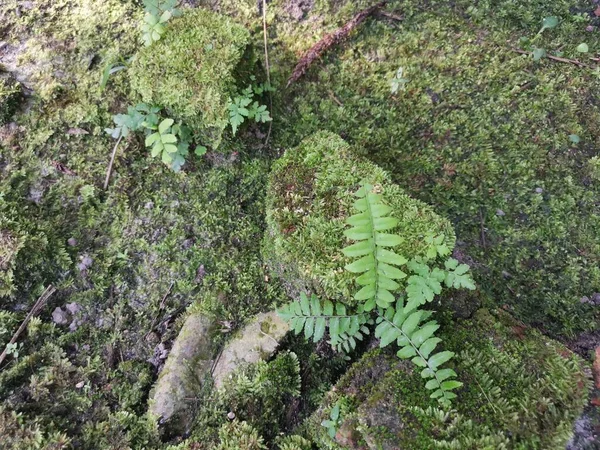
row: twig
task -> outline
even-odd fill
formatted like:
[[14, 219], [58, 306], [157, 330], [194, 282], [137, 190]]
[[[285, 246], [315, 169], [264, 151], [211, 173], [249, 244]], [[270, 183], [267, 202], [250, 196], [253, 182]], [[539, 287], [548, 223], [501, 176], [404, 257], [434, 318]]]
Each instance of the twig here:
[[479, 212], [480, 222], [480, 226], [481, 238], [482, 246], [485, 250], [486, 247], [485, 230], [484, 218], [482, 210], [482, 208], [480, 208]]
[[28, 314], [23, 321], [20, 326], [7, 345], [3, 351], [0, 355], [0, 364], [3, 362], [7, 355], [8, 345], [13, 345], [24, 330], [25, 330], [30, 320], [42, 310], [50, 296], [53, 295], [56, 290], [56, 288], [51, 285], [49, 285], [35, 303]]
[[[271, 88], [270, 69], [268, 50], [267, 28], [266, 15], [266, 8], [267, 10], [266, 0], [262, 1], [263, 35], [264, 45], [265, 61], [267, 80], [270, 89]], [[269, 121], [269, 126], [267, 135], [265, 141], [265, 146], [269, 145], [268, 144], [272, 129], [272, 118], [273, 108], [272, 95], [269, 89], [269, 97], [271, 117], [271, 121]]]
[[105, 191], [108, 187], [109, 182], [116, 153], [118, 146], [121, 141], [122, 137], [122, 133], [118, 139], [113, 149], [110, 162], [108, 167], [104, 185], [104, 189]]
[[342, 102], [336, 97], [332, 91], [329, 91], [329, 95], [332, 100], [341, 107], [343, 107], [344, 106]]
[[329, 34], [325, 35], [322, 39], [313, 46], [301, 57], [288, 80], [287, 87], [302, 77], [315, 60], [321, 57], [328, 49], [344, 40], [359, 25], [369, 16], [386, 4], [387, 0], [384, 0], [374, 5], [359, 12], [348, 22], [342, 27]]
[[174, 283], [172, 281], [167, 291], [162, 298], [162, 299], [159, 305], [159, 310], [157, 314], [154, 318], [149, 331], [145, 336], [145, 338], [147, 338], [153, 330], [155, 326], [159, 316], [161, 312], [165, 307], [166, 303], [166, 300], [171, 293]]
[[[591, 66], [580, 61], [576, 60], [559, 57], [551, 55], [546, 55], [547, 58], [554, 61], [572, 64], [580, 67], [584, 67], [591, 68]], [[513, 48], [511, 49], [517, 53], [527, 55], [531, 55], [531, 52], [526, 51], [519, 49]]]
[[399, 21], [403, 21], [404, 19], [404, 17], [382, 10], [381, 10], [377, 12], [377, 14], [394, 20]]

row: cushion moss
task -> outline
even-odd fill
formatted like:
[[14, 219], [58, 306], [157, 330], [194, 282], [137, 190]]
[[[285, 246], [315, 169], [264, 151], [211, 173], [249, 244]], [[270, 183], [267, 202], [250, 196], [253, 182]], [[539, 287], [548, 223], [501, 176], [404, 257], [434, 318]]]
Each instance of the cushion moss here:
[[222, 132], [228, 124], [227, 107], [230, 97], [234, 94], [236, 81], [234, 75], [245, 54], [249, 39], [249, 32], [243, 27], [224, 16], [202, 9], [188, 11], [180, 18], [170, 21], [166, 33], [160, 41], [139, 51], [131, 67], [131, 85], [141, 96], [144, 102], [165, 107], [172, 118], [182, 121], [200, 134], [202, 142], [216, 148], [220, 143]]
[[16, 81], [11, 78], [4, 78], [0, 77], [0, 125], [1, 125], [9, 121], [15, 112], [19, 104], [22, 97], [22, 91], [20, 86]]
[[322, 409], [307, 421], [306, 431], [317, 441], [331, 446], [331, 441], [317, 424], [326, 413], [328, 406], [337, 402], [347, 406], [343, 410], [344, 421], [337, 436], [338, 442], [348, 436], [352, 437], [346, 448], [358, 448], [357, 443], [361, 441], [369, 443], [369, 448], [409, 448], [415, 450], [475, 448], [485, 450], [512, 449], [551, 449], [564, 448], [572, 433], [571, 428], [574, 419], [582, 412], [588, 385], [582, 360], [558, 343], [523, 325], [502, 311], [480, 310], [472, 320], [461, 322], [444, 336], [444, 346], [458, 353], [453, 365], [464, 385], [457, 393], [459, 398], [451, 412], [442, 412], [422, 388], [422, 380], [411, 364], [397, 359], [394, 355], [379, 349], [369, 352], [342, 378]]
[[341, 252], [346, 243], [343, 232], [346, 227], [345, 220], [352, 212], [352, 204], [361, 181], [366, 180], [383, 190], [385, 201], [393, 208], [390, 215], [401, 220], [395, 231], [405, 239], [395, 250], [399, 253], [409, 258], [423, 254], [427, 250], [423, 240], [426, 235], [444, 235], [449, 248], [453, 247], [455, 238], [449, 222], [434, 213], [430, 207], [406, 195], [401, 188], [391, 182], [387, 173], [370, 162], [353, 154], [349, 145], [337, 135], [327, 132], [319, 132], [303, 141], [298, 147], [290, 150], [274, 164], [268, 188], [267, 213], [268, 230], [264, 245], [266, 259], [270, 260], [273, 269], [291, 282], [302, 284], [291, 290], [290, 295], [297, 295], [297, 289], [310, 290], [331, 299], [350, 299], [354, 284], [352, 274], [342, 269], [348, 262]]

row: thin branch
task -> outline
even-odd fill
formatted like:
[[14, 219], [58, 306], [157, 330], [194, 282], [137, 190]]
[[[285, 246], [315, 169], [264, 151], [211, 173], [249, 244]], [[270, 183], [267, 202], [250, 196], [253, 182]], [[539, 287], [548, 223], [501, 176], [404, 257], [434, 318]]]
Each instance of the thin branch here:
[[105, 191], [108, 187], [109, 182], [112, 171], [112, 169], [118, 146], [122, 139], [122, 134], [121, 134], [118, 139], [113, 149], [110, 162], [108, 167], [104, 185], [104, 189]]
[[[548, 59], [560, 62], [571, 64], [581, 67], [593, 68], [591, 66], [582, 62], [577, 60], [564, 58], [551, 55], [545, 55]], [[533, 53], [532, 52], [514, 48], [512, 48], [513, 51], [517, 53], [526, 55], [530, 55]]]
[[[267, 79], [268, 84], [271, 89], [270, 68], [268, 50], [267, 28], [266, 13], [267, 8], [266, 1], [267, 0], [263, 0], [262, 4], [263, 32], [265, 63]], [[271, 117], [271, 121], [269, 121], [269, 126], [267, 135], [265, 141], [265, 146], [269, 145], [268, 144], [272, 129], [272, 118], [273, 108], [272, 95], [270, 90], [268, 91], [269, 97]]]
[[49, 285], [35, 303], [28, 314], [23, 321], [20, 326], [11, 339], [3, 351], [0, 355], [0, 364], [3, 362], [7, 355], [8, 346], [14, 344], [18, 338], [26, 328], [31, 319], [40, 312], [45, 305], [50, 296], [53, 295], [56, 290], [56, 288], [51, 285]]
[[330, 48], [346, 39], [352, 31], [360, 25], [368, 17], [386, 4], [388, 0], [384, 0], [374, 5], [359, 12], [348, 22], [342, 27], [329, 34], [325, 35], [322, 39], [313, 46], [301, 57], [288, 80], [287, 87], [302, 77], [315, 60], [319, 58]]
[[162, 298], [162, 299], [159, 305], [159, 310], [152, 323], [149, 332], [144, 336], [147, 338], [153, 330], [155, 326], [159, 316], [161, 312], [165, 307], [166, 303], [166, 300], [171, 293], [174, 285], [174, 281], [173, 283], [172, 281], [167, 291]]

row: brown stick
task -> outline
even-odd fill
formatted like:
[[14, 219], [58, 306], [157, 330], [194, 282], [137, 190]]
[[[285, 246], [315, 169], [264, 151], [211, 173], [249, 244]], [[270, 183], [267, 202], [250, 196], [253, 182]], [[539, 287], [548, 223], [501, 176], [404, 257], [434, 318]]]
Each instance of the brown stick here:
[[166, 300], [171, 293], [174, 285], [174, 281], [173, 283], [172, 281], [167, 291], [162, 298], [162, 299], [159, 305], [159, 310], [152, 323], [149, 331], [145, 336], [145, 338], [147, 338], [153, 330], [160, 314], [165, 307], [166, 305]]
[[104, 189], [105, 191], [108, 187], [109, 182], [115, 157], [118, 146], [122, 138], [122, 134], [121, 134], [118, 139], [113, 149], [110, 162], [108, 167], [104, 185]]
[[[263, 0], [262, 4], [263, 32], [264, 47], [267, 81], [269, 85], [269, 89], [271, 87], [270, 70], [268, 51], [267, 29], [266, 14], [266, 0]], [[265, 146], [268, 144], [272, 129], [272, 118], [273, 108], [272, 95], [270, 90], [268, 91], [270, 105], [271, 121], [269, 121], [269, 126], [267, 135], [265, 141]]]
[[[546, 55], [547, 58], [554, 61], [572, 64], [580, 67], [584, 67], [591, 68], [591, 66], [580, 61], [576, 60], [559, 57], [550, 55]], [[531, 55], [531, 52], [526, 51], [515, 48], [511, 49], [517, 53], [527, 55]]]
[[53, 295], [56, 290], [52, 285], [49, 285], [35, 303], [28, 314], [23, 321], [20, 326], [11, 339], [3, 351], [0, 355], [0, 364], [3, 362], [7, 355], [8, 345], [13, 345], [24, 330], [25, 330], [29, 322], [34, 316], [38, 314], [45, 305], [50, 296]]
[[326, 35], [303, 55], [298, 62], [288, 80], [287, 87], [302, 77], [315, 60], [319, 58], [331, 47], [341, 42], [359, 25], [370, 15], [386, 4], [387, 0], [384, 0], [371, 7], [365, 9], [356, 14], [353, 18], [342, 27], [331, 33]]

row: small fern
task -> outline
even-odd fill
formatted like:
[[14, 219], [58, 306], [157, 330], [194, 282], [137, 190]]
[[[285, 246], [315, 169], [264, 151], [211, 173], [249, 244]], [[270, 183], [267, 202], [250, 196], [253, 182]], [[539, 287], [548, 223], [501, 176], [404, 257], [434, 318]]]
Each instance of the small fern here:
[[306, 339], [313, 339], [313, 342], [317, 342], [323, 338], [327, 327], [329, 328], [330, 344], [339, 350], [344, 349], [348, 352], [356, 347], [356, 339], [361, 340], [364, 334], [369, 334], [369, 329], [365, 326], [369, 321], [369, 315], [361, 311], [354, 313], [348, 313], [344, 304], [338, 303], [334, 304], [328, 300], [322, 301], [312, 294], [309, 300], [305, 293], [301, 293], [299, 302], [292, 302], [282, 307], [278, 312], [283, 319], [289, 321], [292, 329], [299, 335], [303, 330]]
[[401, 359], [410, 359], [416, 365], [422, 368], [421, 377], [428, 380], [425, 386], [427, 390], [432, 390], [431, 398], [437, 398], [442, 405], [449, 406], [452, 399], [456, 397], [452, 390], [462, 386], [461, 382], [451, 379], [457, 376], [453, 369], [439, 369], [440, 366], [448, 361], [455, 355], [451, 351], [434, 352], [441, 339], [433, 336], [439, 326], [435, 320], [424, 322], [432, 315], [431, 311], [412, 309], [407, 312], [400, 298], [395, 307], [390, 307], [385, 310], [379, 310], [377, 321], [378, 325], [375, 330], [375, 337], [380, 338], [380, 347], [385, 347], [395, 341], [400, 348], [396, 355]]
[[[331, 345], [338, 350], [348, 352], [356, 347], [356, 342], [369, 333], [369, 326], [376, 323], [375, 337], [380, 339], [380, 346], [385, 347], [394, 342], [399, 346], [397, 357], [410, 360], [421, 369], [421, 377], [427, 380], [424, 387], [431, 392], [430, 396], [447, 408], [456, 395], [453, 391], [463, 384], [454, 379], [457, 375], [453, 369], [441, 367], [453, 357], [455, 353], [448, 351], [435, 351], [442, 339], [434, 336], [440, 325], [434, 320], [429, 320], [433, 312], [419, 309], [424, 304], [430, 302], [441, 293], [443, 284], [455, 288], [476, 289], [467, 266], [452, 258], [445, 261], [444, 268], [431, 267], [431, 260], [441, 256], [446, 257], [450, 251], [441, 236], [424, 238], [428, 254], [423, 258], [415, 258], [410, 261], [391, 249], [402, 242], [402, 238], [390, 232], [400, 221], [390, 216], [391, 208], [383, 202], [382, 195], [373, 191], [373, 185], [364, 182], [357, 192], [354, 207], [358, 213], [348, 218], [346, 223], [352, 227], [344, 233], [347, 238], [356, 242], [342, 250], [347, 257], [359, 258], [345, 267], [348, 271], [357, 275], [355, 281], [360, 287], [353, 299], [360, 302], [355, 312], [348, 312], [344, 304], [319, 299], [314, 293], [309, 297], [302, 292], [299, 302], [291, 302], [280, 309], [279, 314], [290, 323], [296, 334], [304, 333], [305, 338], [316, 342], [323, 338], [328, 327]], [[398, 281], [407, 277], [406, 272], [411, 273], [403, 287]], [[395, 296], [404, 287], [404, 295]]]
[[385, 309], [396, 300], [392, 292], [400, 288], [400, 284], [396, 281], [405, 278], [406, 274], [397, 267], [407, 263], [407, 259], [388, 249], [402, 243], [402, 238], [397, 235], [383, 232], [397, 227], [398, 219], [388, 216], [392, 208], [382, 203], [382, 195], [372, 192], [373, 186], [369, 184], [364, 184], [356, 193], [358, 199], [353, 206], [359, 213], [348, 218], [346, 222], [353, 227], [343, 233], [346, 237], [357, 242], [343, 249], [343, 253], [348, 257], [361, 257], [344, 268], [350, 272], [360, 274], [355, 280], [362, 288], [353, 296], [356, 301], [364, 301], [364, 311], [371, 311], [377, 306]]

